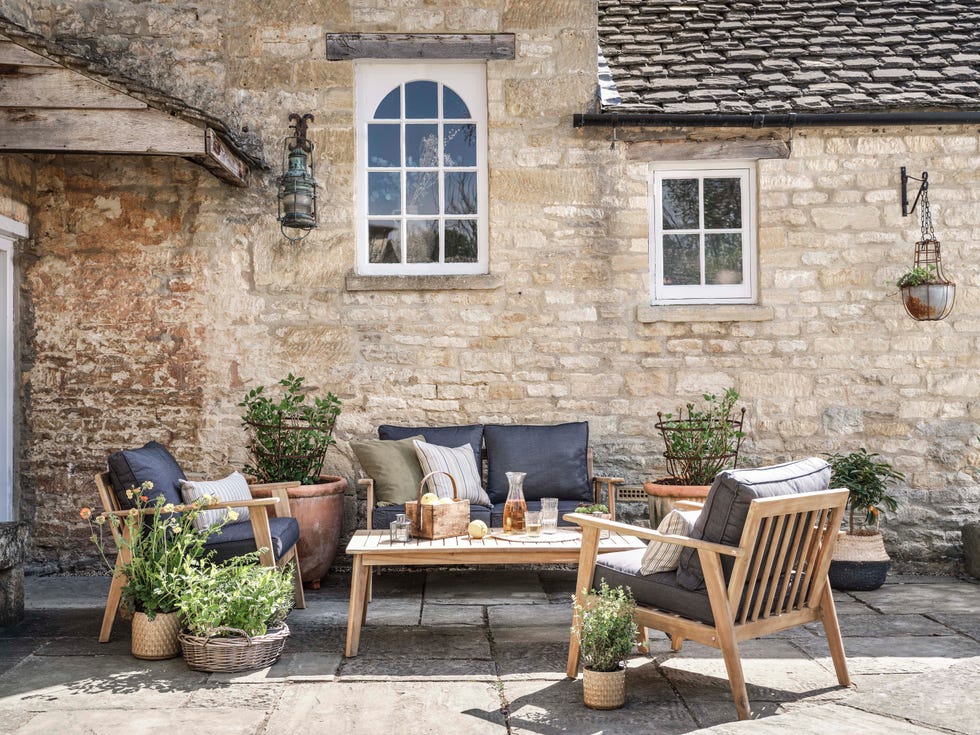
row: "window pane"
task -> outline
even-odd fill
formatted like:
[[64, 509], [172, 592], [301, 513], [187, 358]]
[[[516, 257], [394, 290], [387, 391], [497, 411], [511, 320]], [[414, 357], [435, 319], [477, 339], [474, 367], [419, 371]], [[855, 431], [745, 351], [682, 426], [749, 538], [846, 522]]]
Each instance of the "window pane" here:
[[699, 224], [698, 179], [664, 179], [662, 183], [662, 195], [663, 225], [664, 229], [697, 229]]
[[742, 237], [740, 233], [727, 233], [723, 234], [705, 234], [705, 256], [706, 284], [742, 284]]
[[444, 128], [444, 153], [446, 166], [476, 166], [476, 126], [471, 124], [446, 124]]
[[469, 110], [467, 106], [455, 91], [448, 87], [444, 87], [443, 108], [443, 117], [447, 119], [467, 119], [471, 117]]
[[433, 124], [407, 124], [406, 129], [406, 166], [413, 167], [438, 167], [438, 148], [437, 125]]
[[418, 81], [405, 84], [406, 105], [406, 118], [438, 118], [437, 95], [438, 88], [436, 82], [428, 81]]
[[401, 166], [400, 141], [400, 126], [388, 124], [368, 124], [368, 165], [372, 167], [397, 167]]
[[400, 88], [396, 88], [390, 92], [386, 96], [375, 110], [374, 119], [396, 119], [400, 118]]
[[706, 228], [741, 228], [741, 203], [740, 180], [733, 178], [705, 178], [704, 183], [704, 212]]
[[368, 220], [369, 263], [399, 263], [401, 255], [400, 236], [399, 225], [397, 221], [389, 220]]
[[438, 220], [433, 220], [407, 221], [407, 263], [423, 263], [438, 262], [439, 249], [438, 240]]
[[457, 220], [445, 220], [445, 262], [468, 263], [477, 262], [478, 257], [477, 236], [477, 221], [473, 219], [461, 219]]
[[445, 214], [477, 214], [477, 174], [473, 172], [447, 172], [445, 176]]
[[400, 175], [396, 173], [379, 173], [369, 172], [368, 179], [369, 207], [368, 215], [387, 215], [400, 213], [401, 204], [400, 187]]
[[700, 277], [699, 236], [694, 234], [676, 235], [670, 235], [664, 234], [663, 239], [664, 285], [700, 285], [701, 281]]
[[406, 173], [406, 213], [411, 214], [439, 214], [438, 201], [438, 172], [432, 171], [417, 173]]

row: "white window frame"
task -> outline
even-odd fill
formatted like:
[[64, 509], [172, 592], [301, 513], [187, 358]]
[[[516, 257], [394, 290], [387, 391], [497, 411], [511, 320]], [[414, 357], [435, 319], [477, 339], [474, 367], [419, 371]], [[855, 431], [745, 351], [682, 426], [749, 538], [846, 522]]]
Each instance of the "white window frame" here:
[[[356, 115], [356, 214], [357, 272], [361, 275], [454, 275], [485, 274], [489, 272], [488, 231], [487, 101], [486, 62], [433, 61], [417, 62], [364, 60], [355, 63]], [[477, 137], [476, 147], [477, 197], [477, 229], [478, 253], [476, 263], [370, 263], [368, 235], [368, 189], [367, 126], [380, 102], [397, 86], [412, 81], [435, 81], [453, 89], [466, 104], [476, 125]], [[453, 219], [453, 215], [403, 215], [409, 219]], [[405, 195], [405, 168], [400, 166], [403, 199]], [[437, 121], [409, 119], [410, 123]], [[440, 226], [440, 253], [444, 247]], [[441, 172], [443, 161], [440, 156], [439, 167]]]
[[[649, 180], [650, 202], [650, 240], [649, 244], [650, 290], [650, 304], [655, 305], [688, 304], [733, 304], [756, 303], [758, 299], [757, 280], [757, 227], [756, 220], [757, 202], [756, 165], [754, 161], [688, 161], [684, 162], [659, 162], [652, 167]], [[678, 178], [737, 178], [741, 183], [741, 231], [743, 246], [742, 269], [742, 282], [738, 284], [669, 285], [663, 282], [663, 240], [662, 185], [664, 180]], [[669, 231], [690, 234], [697, 234], [701, 237], [702, 269], [703, 274], [703, 234], [716, 231], [700, 226], [696, 229]], [[704, 223], [703, 198], [699, 193], [699, 226]]]
[[15, 287], [14, 268], [15, 240], [28, 237], [27, 225], [0, 214], [0, 302], [0, 343], [2, 347], [2, 358], [0, 362], [0, 522], [14, 520], [14, 410], [15, 394], [14, 390], [15, 308], [14, 291]]

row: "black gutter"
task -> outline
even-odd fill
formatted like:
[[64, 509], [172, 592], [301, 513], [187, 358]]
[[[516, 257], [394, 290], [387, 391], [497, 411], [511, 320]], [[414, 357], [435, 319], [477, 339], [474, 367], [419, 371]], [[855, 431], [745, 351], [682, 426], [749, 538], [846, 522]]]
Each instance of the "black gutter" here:
[[605, 126], [692, 127], [734, 127], [753, 128], [776, 127], [800, 127], [892, 125], [980, 124], [980, 111], [922, 111], [918, 112], [808, 113], [695, 114], [651, 113], [577, 113], [573, 115], [573, 127]]

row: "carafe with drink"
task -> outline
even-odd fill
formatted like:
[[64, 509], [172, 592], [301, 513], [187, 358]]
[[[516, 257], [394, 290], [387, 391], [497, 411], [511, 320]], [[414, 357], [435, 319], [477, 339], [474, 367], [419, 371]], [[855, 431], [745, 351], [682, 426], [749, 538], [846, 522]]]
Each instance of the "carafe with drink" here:
[[525, 533], [527, 507], [523, 492], [523, 483], [526, 473], [522, 472], [505, 472], [509, 485], [508, 495], [505, 504], [503, 518], [503, 530], [505, 534], [521, 534]]

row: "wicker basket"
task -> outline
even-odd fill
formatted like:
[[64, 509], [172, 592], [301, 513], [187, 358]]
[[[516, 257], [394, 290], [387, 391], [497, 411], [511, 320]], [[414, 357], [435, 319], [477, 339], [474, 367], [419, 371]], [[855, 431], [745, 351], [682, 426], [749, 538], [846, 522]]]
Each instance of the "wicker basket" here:
[[[419, 538], [430, 539], [448, 538], [466, 534], [470, 518], [470, 501], [465, 499], [459, 500], [456, 479], [448, 473], [441, 471], [434, 471], [425, 476], [420, 483], [417, 501], [410, 501], [405, 504], [406, 514], [411, 523], [412, 535]], [[443, 474], [450, 478], [453, 490], [453, 503], [430, 505], [421, 504], [422, 493], [428, 479], [436, 474]]]
[[176, 657], [180, 652], [178, 641], [178, 634], [180, 630], [179, 614], [177, 612], [157, 613], [151, 621], [143, 612], [135, 612], [133, 616], [132, 626], [131, 649], [132, 655], [136, 658], [146, 660], [162, 660]]
[[[289, 634], [289, 627], [284, 624], [280, 628], [271, 629], [264, 635], [250, 636], [240, 629], [223, 627], [213, 629], [208, 636], [194, 636], [182, 631], [178, 636], [185, 660], [189, 668], [199, 671], [231, 673], [264, 668], [276, 662], [280, 656]], [[231, 632], [239, 635], [231, 637], [217, 637], [222, 632]]]
[[606, 710], [620, 708], [625, 704], [626, 696], [626, 671], [625, 666], [616, 671], [608, 672], [594, 671], [585, 667], [583, 671], [583, 699], [585, 706], [594, 709]]

